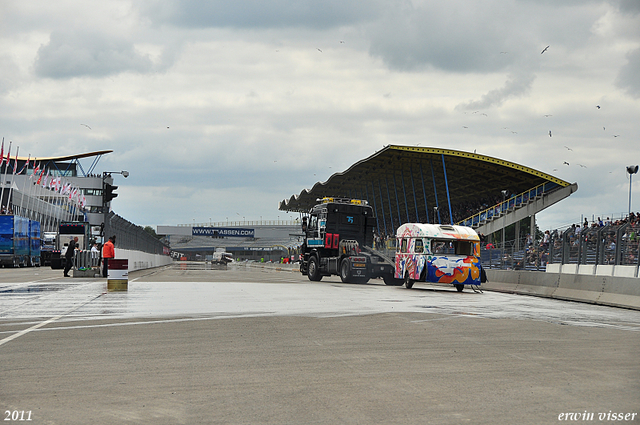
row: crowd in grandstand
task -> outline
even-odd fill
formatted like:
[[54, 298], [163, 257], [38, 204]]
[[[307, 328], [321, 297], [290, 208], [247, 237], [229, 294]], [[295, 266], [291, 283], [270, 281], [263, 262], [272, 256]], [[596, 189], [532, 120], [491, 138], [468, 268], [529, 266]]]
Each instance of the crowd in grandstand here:
[[[552, 232], [546, 231], [545, 236], [538, 247], [531, 247], [532, 251], [536, 252], [537, 264], [545, 265], [544, 259], [548, 259], [550, 252], [550, 243], [554, 244], [551, 249], [556, 253], [554, 257], [560, 257], [563, 244], [568, 244], [568, 250], [570, 258], [575, 258], [579, 255], [581, 243], [583, 250], [594, 251], [599, 243], [604, 254], [599, 264], [637, 264], [638, 256], [640, 225], [640, 213], [631, 212], [627, 217], [616, 220], [598, 218], [590, 222], [586, 219], [582, 224], [573, 224], [565, 230], [557, 229]], [[616, 259], [617, 247], [620, 252], [620, 258]]]

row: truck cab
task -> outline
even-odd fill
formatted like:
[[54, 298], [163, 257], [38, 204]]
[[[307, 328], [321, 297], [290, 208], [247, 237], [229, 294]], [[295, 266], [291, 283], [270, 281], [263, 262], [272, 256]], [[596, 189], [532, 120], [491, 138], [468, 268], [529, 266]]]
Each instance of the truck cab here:
[[319, 281], [324, 276], [339, 275], [343, 282], [365, 283], [372, 278], [384, 277], [393, 278], [393, 263], [373, 251], [374, 231], [376, 220], [373, 210], [367, 201], [345, 198], [332, 198], [328, 197], [319, 200], [302, 222], [302, 229], [305, 236], [303, 247], [304, 254], [301, 263], [301, 273], [313, 281]]

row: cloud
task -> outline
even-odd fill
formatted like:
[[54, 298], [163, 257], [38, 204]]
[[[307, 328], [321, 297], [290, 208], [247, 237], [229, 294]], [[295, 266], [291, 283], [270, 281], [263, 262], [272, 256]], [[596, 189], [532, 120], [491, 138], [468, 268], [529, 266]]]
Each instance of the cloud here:
[[7, 55], [0, 55], [0, 68], [3, 72], [0, 72], [0, 95], [4, 94], [13, 88], [16, 84], [17, 75], [19, 75], [19, 70], [17, 65], [11, 56]]
[[53, 31], [48, 44], [39, 46], [34, 67], [37, 76], [60, 79], [84, 76], [102, 77], [128, 71], [147, 73], [152, 69], [153, 64], [148, 55], [143, 55], [136, 51], [130, 42], [99, 34], [59, 31]]
[[601, 15], [601, 11], [583, 2], [574, 2], [558, 5], [553, 2], [492, 0], [477, 2], [452, 0], [445, 2], [419, 2], [389, 11], [384, 17], [366, 28], [371, 40], [370, 54], [379, 58], [390, 68], [395, 70], [417, 72], [432, 68], [459, 73], [486, 73], [510, 70], [514, 67], [528, 68], [535, 67], [540, 58], [540, 52], [547, 44], [574, 50], [588, 43], [591, 27]]
[[627, 94], [636, 99], [640, 98], [640, 48], [639, 48], [627, 54], [628, 62], [621, 69], [615, 83], [618, 87], [624, 90]]
[[640, 14], [640, 2], [637, 0], [620, 0], [620, 4], [619, 6], [620, 10], [626, 13], [635, 14]]
[[254, 0], [243, 0], [232, 2], [221, 0], [206, 1], [194, 0], [179, 1], [175, 0], [155, 2], [143, 7], [143, 13], [162, 22], [168, 22], [174, 25], [185, 27], [223, 27], [246, 28], [305, 27], [320, 29], [331, 28], [368, 20], [380, 13], [385, 2], [378, 0], [363, 2], [356, 0], [326, 0], [322, 2], [311, 0], [274, 0], [270, 1]]
[[483, 109], [496, 106], [500, 106], [509, 98], [521, 96], [529, 92], [531, 88], [532, 84], [535, 79], [535, 75], [531, 74], [519, 76], [511, 76], [502, 88], [492, 90], [482, 96], [480, 100], [472, 101], [465, 104], [459, 104], [455, 109]]
[[373, 56], [381, 58], [390, 68], [407, 71], [421, 70], [431, 66], [439, 69], [458, 72], [481, 71], [493, 71], [501, 69], [511, 61], [512, 57], [499, 53], [509, 50], [503, 21], [491, 21], [482, 17], [487, 13], [466, 4], [448, 2], [446, 7], [430, 5], [426, 7], [408, 5], [389, 14], [368, 29], [372, 41], [370, 51]]

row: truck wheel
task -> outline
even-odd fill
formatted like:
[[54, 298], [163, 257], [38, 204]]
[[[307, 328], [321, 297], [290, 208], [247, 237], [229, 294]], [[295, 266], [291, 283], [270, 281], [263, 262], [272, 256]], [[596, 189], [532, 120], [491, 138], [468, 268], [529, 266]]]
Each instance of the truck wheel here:
[[405, 283], [402, 279], [398, 279], [394, 278], [392, 274], [385, 274], [387, 275], [383, 275], [383, 278], [385, 285], [392, 286], [401, 286]]
[[409, 272], [405, 272], [404, 283], [404, 284], [407, 289], [411, 289], [414, 283], [414, 282], [409, 276]]
[[317, 258], [314, 256], [309, 259], [308, 268], [307, 274], [310, 281], [320, 281], [322, 278], [322, 274], [321, 276]]
[[462, 284], [456, 284], [453, 286], [455, 286], [458, 292], [462, 292], [464, 288], [464, 285]]
[[340, 277], [342, 282], [345, 283], [350, 283], [349, 274], [349, 265], [347, 260], [343, 260], [341, 264], [340, 271]]

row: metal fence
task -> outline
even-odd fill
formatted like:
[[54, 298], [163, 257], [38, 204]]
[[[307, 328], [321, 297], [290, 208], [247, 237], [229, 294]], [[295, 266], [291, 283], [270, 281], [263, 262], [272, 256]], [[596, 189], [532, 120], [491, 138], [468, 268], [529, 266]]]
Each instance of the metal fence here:
[[[525, 239], [505, 241], [504, 246], [499, 242], [493, 243], [482, 243], [480, 257], [483, 268], [491, 269], [502, 269], [544, 271], [547, 264], [610, 265], [632, 265], [640, 267], [640, 223], [633, 224], [629, 222], [618, 226], [591, 227], [578, 232], [573, 228], [549, 233], [548, 241], [529, 241]], [[389, 238], [377, 248], [391, 258], [395, 256], [395, 238]]]
[[572, 227], [555, 236], [550, 252], [551, 262], [565, 264], [592, 265], [639, 265], [639, 243], [638, 234], [640, 230], [640, 225], [629, 223], [616, 226], [592, 227], [576, 233]]
[[639, 242], [640, 224], [625, 223], [617, 226], [612, 225], [601, 227], [593, 227], [577, 231], [573, 228], [551, 233], [548, 242], [540, 241], [528, 244], [521, 240], [519, 244], [508, 240], [503, 248], [499, 242], [492, 247], [488, 244], [484, 244], [481, 250], [481, 259], [483, 266], [487, 268], [531, 270], [545, 270], [547, 264], [609, 265], [631, 265], [640, 266], [640, 246]]
[[116, 248], [134, 250], [154, 254], [169, 254], [169, 247], [144, 230], [141, 226], [136, 225], [119, 216], [112, 212], [110, 212], [107, 218], [108, 222], [106, 228], [105, 240], [112, 235], [116, 235]]

